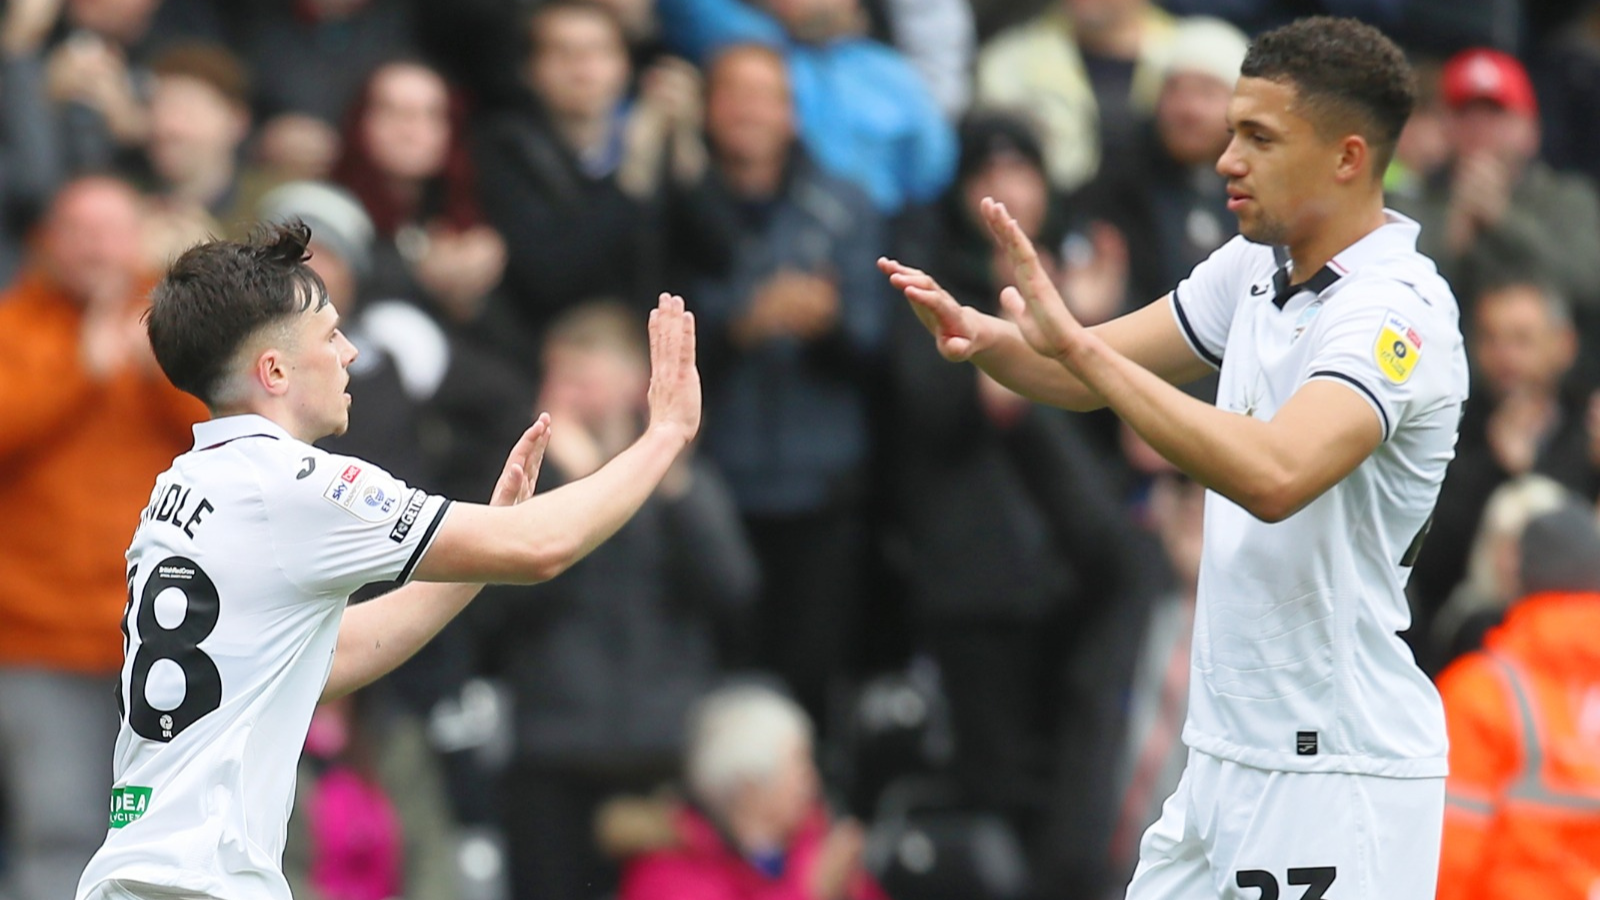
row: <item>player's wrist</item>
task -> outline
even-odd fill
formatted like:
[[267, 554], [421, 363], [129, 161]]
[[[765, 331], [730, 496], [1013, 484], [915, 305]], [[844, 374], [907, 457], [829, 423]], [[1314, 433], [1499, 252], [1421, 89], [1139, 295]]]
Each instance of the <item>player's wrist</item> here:
[[662, 444], [675, 452], [679, 451], [688, 445], [693, 436], [693, 430], [683, 423], [668, 419], [652, 419], [646, 430], [646, 437]]

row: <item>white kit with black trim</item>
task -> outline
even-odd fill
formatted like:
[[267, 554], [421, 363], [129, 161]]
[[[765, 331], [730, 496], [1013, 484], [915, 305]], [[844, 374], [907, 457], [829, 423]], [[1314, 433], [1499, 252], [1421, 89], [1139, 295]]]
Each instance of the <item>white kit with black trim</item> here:
[[79, 900], [127, 885], [148, 885], [232, 900], [290, 900], [290, 891], [280, 871], [296, 769], [315, 705], [330, 674], [341, 619], [350, 593], [367, 583], [407, 579], [428, 547], [450, 501], [409, 487], [369, 462], [322, 452], [260, 416], [242, 415], [197, 424], [195, 448], [178, 458], [158, 480], [127, 554], [129, 601], [123, 624], [126, 654], [117, 691], [122, 718], [115, 751], [110, 831], [79, 882]]
[[1385, 223], [1306, 278], [1293, 272], [1282, 251], [1235, 237], [1197, 267], [1170, 295], [1174, 316], [1196, 354], [1220, 369], [1218, 407], [1268, 421], [1307, 382], [1323, 379], [1349, 388], [1371, 405], [1384, 440], [1351, 474], [1284, 522], [1267, 524], [1216, 493], [1207, 496], [1186, 743], [1198, 751], [1268, 770], [1340, 772], [1398, 777], [1439, 777], [1446, 773], [1446, 734], [1440, 697], [1397, 634], [1410, 625], [1404, 588], [1453, 452], [1469, 381], [1456, 301], [1432, 261], [1415, 250], [1419, 226], [1388, 210]]

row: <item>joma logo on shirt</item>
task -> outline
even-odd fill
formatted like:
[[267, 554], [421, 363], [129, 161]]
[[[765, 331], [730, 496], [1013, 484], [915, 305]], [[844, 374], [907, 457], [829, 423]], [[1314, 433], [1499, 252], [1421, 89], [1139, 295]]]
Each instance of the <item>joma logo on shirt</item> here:
[[147, 811], [152, 793], [152, 789], [148, 787], [130, 786], [113, 789], [111, 794], [109, 827], [115, 829], [120, 828], [141, 817]]

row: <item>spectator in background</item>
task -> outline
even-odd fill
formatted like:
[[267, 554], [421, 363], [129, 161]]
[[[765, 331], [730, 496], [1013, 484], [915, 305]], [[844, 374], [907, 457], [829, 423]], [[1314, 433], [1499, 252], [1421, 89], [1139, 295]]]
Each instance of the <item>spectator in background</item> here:
[[995, 36], [979, 54], [976, 76], [976, 94], [979, 104], [1013, 108], [1036, 117], [1041, 128], [1052, 182], [1060, 190], [1075, 190], [1094, 177], [1103, 159], [1118, 159], [1129, 151], [1140, 125], [1153, 111], [1162, 79], [1160, 58], [1173, 33], [1174, 20], [1148, 0], [1054, 0], [1053, 6], [1038, 17]]
[[1486, 900], [1511, 897], [1590, 900], [1600, 882], [1600, 640], [1600, 542], [1591, 505], [1571, 496], [1560, 509], [1530, 521], [1520, 545], [1521, 598], [1485, 640], [1485, 649], [1457, 661], [1439, 679], [1450, 737], [1450, 769], [1438, 891], [1438, 900]]
[[[1094, 318], [1098, 322], [1159, 298], [1237, 231], [1235, 218], [1227, 209], [1225, 180], [1216, 173], [1216, 163], [1230, 138], [1226, 114], [1248, 45], [1244, 34], [1221, 20], [1199, 17], [1180, 20], [1157, 64], [1162, 74], [1153, 122], [1141, 128], [1134, 148], [1122, 157], [1107, 157], [1097, 176], [1076, 200], [1084, 216], [1114, 226], [1125, 241], [1129, 289], [1118, 306]], [[1089, 247], [1098, 239], [1091, 227]]]
[[24, 237], [47, 204], [64, 176], [63, 156], [46, 93], [44, 52], [45, 42], [58, 17], [60, 0], [15, 0], [0, 15], [0, 286], [9, 286], [22, 257]]
[[[1140, 835], [1159, 819], [1164, 800], [1176, 789], [1189, 753], [1180, 736], [1186, 715], [1190, 675], [1189, 664], [1201, 553], [1206, 488], [1174, 469], [1145, 445], [1143, 454], [1163, 467], [1152, 479], [1146, 505], [1146, 525], [1158, 538], [1174, 583], [1153, 601], [1130, 694], [1128, 735], [1115, 779], [1119, 796], [1114, 827], [1109, 842], [1110, 868], [1120, 881], [1130, 877], [1136, 868]], [[1130, 428], [1125, 433], [1129, 440], [1139, 441]]]
[[809, 713], [821, 718], [830, 681], [841, 674], [856, 644], [864, 578], [866, 470], [871, 451], [870, 388], [885, 346], [891, 300], [873, 276], [874, 257], [885, 251], [881, 223], [868, 197], [852, 184], [825, 173], [796, 138], [796, 122], [788, 70], [779, 51], [759, 44], [725, 48], [708, 70], [707, 125], [722, 203], [743, 235], [727, 276], [700, 280], [690, 293], [701, 330], [700, 352], [706, 380], [705, 450], [728, 478], [763, 569], [764, 589], [755, 624], [756, 660], [782, 675]]
[[1477, 386], [1464, 412], [1456, 454], [1440, 493], [1430, 533], [1417, 560], [1412, 589], [1417, 604], [1413, 634], [1416, 639], [1426, 635], [1434, 614], [1464, 573], [1468, 549], [1490, 494], [1505, 481], [1532, 471], [1547, 475], [1586, 497], [1595, 495], [1596, 475], [1591, 463], [1583, 400], [1563, 389], [1563, 381], [1575, 361], [1578, 344], [1569, 307], [1555, 290], [1533, 282], [1514, 282], [1489, 289], [1470, 304], [1469, 354]]
[[249, 76], [240, 59], [221, 45], [187, 43], [172, 45], [150, 61], [152, 80], [149, 108], [149, 132], [145, 153], [151, 170], [156, 211], [163, 216], [203, 218], [214, 230], [241, 239], [253, 224], [256, 205], [275, 180], [269, 173], [243, 163], [241, 149], [250, 131]]
[[1461, 52], [1446, 64], [1441, 80], [1455, 157], [1449, 168], [1439, 173], [1416, 201], [1394, 198], [1394, 206], [1423, 225], [1418, 249], [1433, 258], [1461, 296], [1472, 296], [1512, 276], [1532, 273], [1551, 282], [1577, 309], [1596, 309], [1600, 300], [1600, 212], [1600, 200], [1593, 185], [1579, 176], [1558, 173], [1537, 158], [1540, 141], [1537, 100], [1525, 71], [1515, 59], [1498, 51], [1479, 49]]
[[1484, 506], [1466, 563], [1466, 576], [1450, 593], [1444, 605], [1434, 614], [1428, 634], [1428, 660], [1440, 670], [1461, 655], [1479, 649], [1485, 633], [1500, 622], [1520, 590], [1519, 570], [1520, 544], [1529, 521], [1559, 508], [1572, 491], [1545, 475], [1526, 474], [1505, 482], [1492, 492]]
[[783, 696], [763, 687], [728, 687], [706, 696], [694, 711], [684, 769], [690, 802], [665, 808], [666, 825], [607, 829], [613, 851], [631, 857], [623, 878], [619, 900], [677, 900], [688, 897], [763, 900], [780, 897], [810, 900], [888, 900], [862, 865], [865, 839], [860, 825], [852, 820], [832, 821], [822, 801], [819, 776], [813, 758], [812, 726], [802, 709]]
[[17, 900], [53, 900], [70, 895], [82, 868], [105, 835], [109, 772], [105, 766], [120, 715], [112, 698], [123, 649], [118, 623], [128, 600], [122, 553], [159, 472], [190, 443], [190, 425], [207, 417], [202, 405], [172, 388], [156, 366], [139, 319], [152, 281], [141, 267], [139, 198], [129, 186], [100, 176], [69, 182], [56, 197], [42, 225], [31, 264], [17, 284], [0, 297], [0, 502], [7, 511], [0, 526], [0, 774], [10, 810], [5, 830], [12, 847], [9, 896]]
[[136, 172], [148, 130], [148, 63], [173, 40], [188, 39], [220, 42], [223, 26], [215, 8], [206, 0], [66, 0], [64, 14], [58, 0], [22, 0], [40, 15], [48, 6], [50, 19], [61, 18], [54, 30], [57, 38], [49, 54], [47, 91], [59, 110], [63, 154], [70, 172], [104, 171], [115, 166]]
[[[951, 367], [939, 356], [913, 315], [893, 319], [888, 433], [897, 524], [910, 554], [905, 566], [918, 642], [938, 663], [955, 735], [954, 771], [968, 806], [1001, 812], [1036, 851], [1031, 862], [1043, 896], [1092, 896], [1107, 879], [1106, 852], [1113, 824], [1115, 777], [1127, 698], [1148, 600], [1159, 590], [1158, 551], [1136, 531], [1121, 504], [1117, 478], [1078, 424], [1015, 395], [982, 373]], [[1011, 267], [988, 239], [979, 210], [981, 199], [992, 195], [1016, 214], [1024, 231], [1047, 248], [1059, 247], [1063, 213], [1047, 181], [1042, 152], [1027, 120], [1006, 112], [974, 112], [962, 123], [958, 182], [942, 206], [945, 239], [928, 254], [953, 295], [980, 309], [994, 309]], [[1046, 249], [1047, 267], [1061, 268]]]
[[524, 328], [535, 334], [563, 310], [594, 296], [612, 296], [635, 305], [688, 279], [687, 271], [718, 269], [725, 262], [732, 229], [710, 217], [705, 146], [701, 136], [702, 102], [698, 74], [682, 61], [667, 60], [642, 75], [638, 102], [626, 104], [630, 68], [623, 28], [606, 6], [580, 0], [553, 0], [532, 12], [525, 25], [530, 44], [524, 72], [529, 93], [521, 107], [501, 112], [484, 122], [477, 144], [480, 192], [485, 214], [506, 240], [509, 251], [504, 289]]
[[881, 21], [882, 37], [902, 53], [922, 78], [939, 107], [951, 121], [958, 120], [968, 107], [972, 96], [972, 68], [977, 39], [973, 9], [969, 0], [872, 0], [867, 1], [875, 23]]
[[1578, 5], [1573, 18], [1533, 56], [1531, 62], [1533, 80], [1539, 97], [1543, 138], [1541, 150], [1543, 158], [1558, 170], [1583, 172], [1593, 183], [1600, 184], [1600, 118], [1593, 113], [1600, 108], [1600, 1], [1586, 0]]
[[284, 850], [284, 873], [295, 897], [304, 900], [390, 900], [398, 897], [439, 900], [460, 896], [455, 854], [455, 828], [437, 761], [419, 722], [396, 708], [382, 686], [375, 685], [321, 704], [315, 709], [297, 775], [294, 806]]
[[459, 328], [476, 323], [505, 270], [506, 246], [500, 235], [483, 221], [466, 133], [467, 117], [464, 101], [436, 70], [418, 61], [402, 60], [382, 64], [370, 74], [344, 120], [341, 155], [332, 177], [351, 191], [371, 215], [377, 233], [367, 288], [373, 296], [426, 298], [428, 308], [449, 325]]
[[1413, 59], [1412, 66], [1417, 98], [1412, 114], [1403, 129], [1384, 179], [1385, 196], [1403, 202], [1416, 202], [1439, 170], [1449, 164], [1452, 154], [1448, 112], [1441, 96], [1442, 65], [1435, 59]]
[[[753, 602], [757, 568], [726, 488], [708, 464], [682, 457], [651, 499], [614, 537], [556, 581], [530, 588], [490, 587], [474, 608], [487, 668], [510, 686], [515, 712], [515, 757], [501, 784], [505, 831], [510, 841], [513, 900], [592, 900], [616, 885], [616, 869], [600, 856], [593, 838], [594, 811], [614, 792], [645, 789], [671, 777], [680, 764], [685, 713], [719, 676], [715, 637], [727, 616]], [[537, 403], [555, 423], [543, 470], [555, 485], [577, 480], [598, 469], [642, 434], [649, 376], [647, 347], [635, 313], [616, 303], [592, 303], [573, 308], [553, 322], [544, 343], [544, 381]]]
[[338, 121], [357, 96], [362, 80], [379, 63], [413, 51], [415, 28], [412, 4], [404, 0], [246, 0], [233, 11], [241, 51], [253, 71], [272, 74], [256, 82], [255, 108], [261, 124], [257, 150], [265, 162], [285, 178], [318, 179], [327, 177], [340, 152]]
[[808, 155], [826, 172], [853, 182], [869, 193], [878, 211], [886, 217], [934, 200], [950, 183], [956, 156], [954, 134], [923, 80], [899, 53], [863, 36], [866, 21], [858, 0], [766, 0], [756, 7], [735, 0], [657, 0], [666, 44], [706, 67], [729, 45], [754, 42], [779, 49], [787, 63], [799, 138]]

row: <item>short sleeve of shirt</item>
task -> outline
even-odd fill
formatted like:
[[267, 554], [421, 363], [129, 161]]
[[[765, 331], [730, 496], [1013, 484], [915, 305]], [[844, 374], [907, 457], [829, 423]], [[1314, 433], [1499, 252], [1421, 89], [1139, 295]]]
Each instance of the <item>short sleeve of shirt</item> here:
[[1378, 414], [1385, 442], [1413, 411], [1432, 403], [1441, 381], [1436, 370], [1450, 367], [1451, 343], [1421, 300], [1400, 284], [1351, 285], [1329, 300], [1308, 337], [1315, 342], [1305, 369], [1304, 381], [1331, 380], [1346, 384], [1363, 396]]
[[448, 509], [449, 500], [408, 486], [374, 464], [346, 456], [320, 455], [308, 475], [286, 482], [279, 497], [268, 498], [273, 512], [275, 540], [286, 575], [301, 588], [318, 593], [348, 593], [365, 584], [391, 580], [407, 581], [433, 538]]
[[1181, 331], [1195, 353], [1213, 367], [1220, 368], [1231, 324], [1241, 291], [1248, 282], [1250, 274], [1246, 266], [1249, 244], [1243, 237], [1235, 237], [1216, 250], [1192, 270], [1189, 276], [1181, 281], [1171, 294], [1173, 311]]

